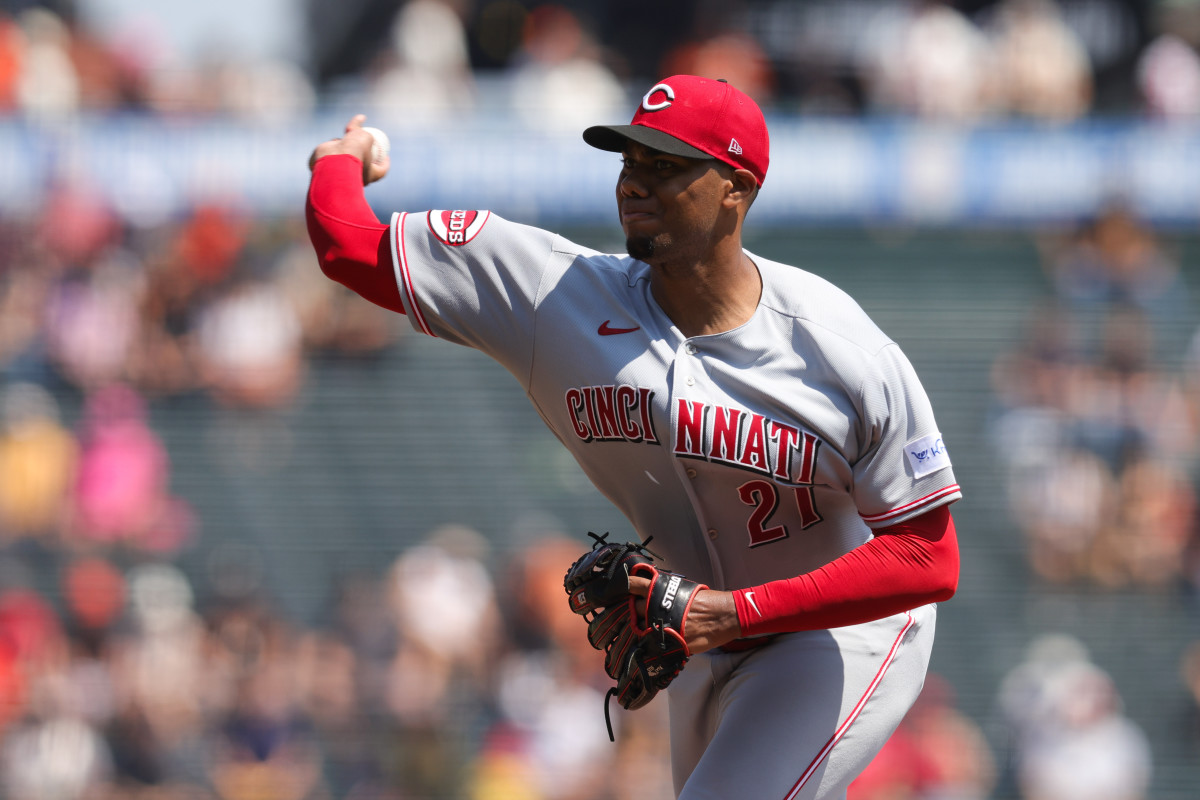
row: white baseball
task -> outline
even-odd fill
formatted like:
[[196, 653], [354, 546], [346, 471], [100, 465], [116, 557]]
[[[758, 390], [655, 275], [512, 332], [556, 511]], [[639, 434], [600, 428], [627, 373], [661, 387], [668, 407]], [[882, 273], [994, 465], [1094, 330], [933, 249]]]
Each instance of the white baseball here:
[[373, 135], [374, 143], [372, 149], [372, 161], [379, 164], [390, 151], [390, 142], [388, 136], [381, 130], [374, 127], [365, 126], [361, 129]]

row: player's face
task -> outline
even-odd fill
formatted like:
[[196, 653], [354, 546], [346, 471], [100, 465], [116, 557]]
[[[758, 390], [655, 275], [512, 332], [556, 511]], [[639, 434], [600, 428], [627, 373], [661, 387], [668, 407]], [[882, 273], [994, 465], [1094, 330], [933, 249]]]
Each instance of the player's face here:
[[709, 243], [716, 237], [726, 180], [714, 167], [714, 161], [691, 159], [659, 152], [631, 142], [622, 155], [622, 167], [616, 189], [619, 217], [626, 236], [627, 251], [635, 258], [654, 264], [687, 259], [703, 260]]

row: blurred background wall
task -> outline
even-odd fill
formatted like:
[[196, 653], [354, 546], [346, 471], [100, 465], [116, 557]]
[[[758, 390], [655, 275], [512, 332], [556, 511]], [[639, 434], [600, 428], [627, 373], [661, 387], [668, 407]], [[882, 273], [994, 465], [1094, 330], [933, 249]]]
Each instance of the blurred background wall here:
[[308, 153], [359, 111], [392, 136], [393, 174], [366, 192], [381, 219], [398, 209], [485, 207], [610, 252], [623, 247], [611, 204], [617, 159], [581, 144], [582, 126], [625, 121], [647, 85], [677, 71], [727, 78], [761, 102], [772, 126], [772, 169], [747, 229], [749, 250], [824, 275], [852, 293], [912, 358], [931, 396], [966, 497], [954, 507], [964, 559], [960, 593], [943, 607], [927, 692], [850, 796], [858, 800], [1195, 798], [1200, 783], [1200, 538], [1197, 532], [1197, 424], [1200, 419], [1200, 2], [1002, 0], [998, 2], [534, 2], [530, 0], [212, 0], [187, 5], [130, 0], [0, 0], [0, 797], [4, 800], [360, 800], [669, 798], [662, 703], [617, 718], [618, 743], [607, 742], [601, 707], [607, 680], [562, 597], [561, 576], [592, 530], [630, 535], [627, 523], [587, 484], [503, 370], [470, 351], [413, 335], [405, 320], [364, 303], [319, 275], [302, 220]]

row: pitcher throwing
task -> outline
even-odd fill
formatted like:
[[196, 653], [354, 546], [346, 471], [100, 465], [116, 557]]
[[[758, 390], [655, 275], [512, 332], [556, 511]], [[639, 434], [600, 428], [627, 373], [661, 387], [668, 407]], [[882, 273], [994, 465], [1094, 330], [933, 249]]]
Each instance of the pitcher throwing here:
[[[958, 582], [958, 548], [948, 505], [962, 496], [926, 394], [906, 357], [849, 296], [822, 278], [749, 252], [742, 245], [742, 226], [769, 170], [769, 134], [761, 110], [748, 96], [722, 81], [677, 74], [649, 87], [629, 125], [595, 126], [582, 133], [588, 144], [620, 155], [615, 197], [628, 255], [598, 253], [550, 233], [477, 210], [402, 211], [380, 224], [364, 198], [363, 186], [386, 175], [389, 163], [371, 161], [372, 139], [356, 116], [342, 135], [315, 148], [307, 208], [310, 235], [325, 274], [408, 319], [422, 333], [482, 350], [513, 373], [544, 420], [602, 493], [622, 511], [659, 559], [638, 557], [611, 574], [619, 590], [634, 595], [606, 632], [588, 633], [609, 652], [614, 676], [627, 669], [633, 632], [658, 624], [645, 613], [655, 604], [673, 604], [672, 641], [682, 669], [662, 683], [669, 698], [672, 763], [676, 794], [684, 800], [837, 798], [880, 749], [921, 691], [934, 637], [935, 603], [952, 597]], [[638, 707], [633, 689], [620, 702]]]

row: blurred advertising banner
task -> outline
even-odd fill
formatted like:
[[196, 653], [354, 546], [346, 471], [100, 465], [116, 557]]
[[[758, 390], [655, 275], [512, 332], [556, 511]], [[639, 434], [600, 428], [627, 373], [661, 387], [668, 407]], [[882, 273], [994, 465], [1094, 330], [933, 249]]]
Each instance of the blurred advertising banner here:
[[[1144, 122], [1096, 121], [1060, 127], [1011, 123], [965, 128], [910, 121], [820, 119], [771, 116], [771, 169], [753, 213], [759, 225], [856, 224], [1026, 226], [1075, 221], [1114, 199], [1123, 201], [1150, 222], [1167, 226], [1195, 224], [1200, 216], [1200, 124], [1180, 126]], [[16, 217], [35, 208], [50, 189], [65, 182], [84, 185], [109, 202], [135, 227], [163, 223], [196, 202], [218, 199], [244, 205], [249, 212], [265, 216], [300, 215], [308, 179], [307, 158], [316, 143], [340, 134], [348, 113], [268, 126], [209, 118], [120, 116], [49, 121], [0, 120], [0, 211]], [[405, 120], [371, 116], [368, 122], [390, 133], [393, 163], [390, 177], [368, 189], [367, 197], [384, 219], [392, 209], [489, 208], [513, 220], [546, 223], [615, 222], [613, 195], [619, 157], [589, 148], [577, 134], [533, 130], [508, 117], [479, 115], [442, 127], [410, 127]]]

